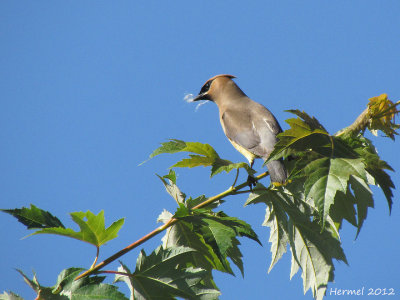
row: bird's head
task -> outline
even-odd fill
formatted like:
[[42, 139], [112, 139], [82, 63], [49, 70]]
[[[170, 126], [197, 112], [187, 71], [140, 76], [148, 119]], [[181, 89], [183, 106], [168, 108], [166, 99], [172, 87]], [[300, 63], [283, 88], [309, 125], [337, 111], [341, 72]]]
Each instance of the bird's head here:
[[230, 84], [234, 84], [236, 86], [232, 80], [236, 76], [225, 74], [221, 74], [223, 75], [217, 75], [207, 80], [205, 84], [202, 87], [199, 93], [193, 100], [194, 101], [205, 100], [213, 101], [217, 101], [219, 95], [223, 92], [224, 92], [226, 86]]

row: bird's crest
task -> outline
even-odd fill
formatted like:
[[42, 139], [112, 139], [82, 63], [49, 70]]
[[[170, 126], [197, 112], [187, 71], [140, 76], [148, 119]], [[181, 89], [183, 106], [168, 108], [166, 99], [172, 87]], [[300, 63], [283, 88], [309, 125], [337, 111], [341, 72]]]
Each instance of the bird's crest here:
[[226, 77], [232, 79], [237, 77], [232, 75], [226, 74], [219, 74], [221, 75], [217, 75], [207, 80], [205, 84], [208, 82], [210, 82], [219, 77]]

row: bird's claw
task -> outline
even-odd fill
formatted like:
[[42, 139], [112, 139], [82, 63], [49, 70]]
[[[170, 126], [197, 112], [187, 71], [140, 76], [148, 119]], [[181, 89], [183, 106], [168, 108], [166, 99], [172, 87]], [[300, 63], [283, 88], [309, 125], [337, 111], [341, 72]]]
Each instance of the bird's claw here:
[[253, 187], [255, 187], [257, 183], [257, 181], [255, 177], [251, 175], [249, 175], [247, 179], [247, 182], [251, 191], [252, 191]]

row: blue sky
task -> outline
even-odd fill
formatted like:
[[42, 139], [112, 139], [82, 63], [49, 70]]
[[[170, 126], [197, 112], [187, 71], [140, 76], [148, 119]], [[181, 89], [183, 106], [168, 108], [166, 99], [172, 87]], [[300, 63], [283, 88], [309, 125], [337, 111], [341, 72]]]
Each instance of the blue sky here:
[[[245, 160], [228, 142], [220, 127], [216, 106], [210, 103], [195, 111], [195, 105], [183, 101], [185, 93], [197, 93], [207, 78], [223, 73], [236, 75], [238, 85], [252, 98], [262, 103], [272, 111], [285, 129], [288, 109], [301, 109], [316, 117], [332, 133], [350, 124], [364, 108], [369, 98], [386, 92], [393, 101], [400, 99], [400, 1], [252, 1], [247, 3], [227, 1], [68, 1], [0, 1], [0, 137], [2, 141], [0, 152], [0, 208], [25, 207], [32, 203], [55, 214], [68, 226], [72, 226], [68, 212], [90, 210], [96, 213], [104, 208], [107, 224], [121, 217], [127, 218], [119, 237], [102, 248], [101, 258], [105, 258], [155, 228], [157, 216], [164, 208], [174, 212], [175, 205], [154, 173], [163, 174], [181, 156], [160, 156], [138, 167], [160, 143], [170, 138], [209, 143], [226, 159], [238, 162]], [[354, 241], [356, 230], [346, 224], [342, 233], [343, 246], [350, 265], [336, 264], [335, 282], [327, 287], [344, 289], [393, 288], [400, 294], [400, 262], [398, 252], [400, 231], [399, 192], [395, 190], [393, 211], [389, 218], [385, 199], [379, 189], [375, 189], [375, 209], [370, 210], [358, 240]], [[31, 300], [33, 294], [13, 268], [21, 268], [28, 274], [34, 268], [42, 285], [53, 285], [61, 269], [73, 266], [90, 267], [96, 249], [77, 241], [55, 236], [38, 236], [20, 240], [30, 232], [9, 216], [3, 213], [0, 217], [0, 292], [10, 289]], [[311, 299], [311, 291], [303, 296], [300, 274], [289, 281], [290, 258], [287, 254], [268, 275], [267, 271], [270, 261], [269, 230], [261, 227], [265, 211], [263, 206], [242, 207], [245, 197], [236, 196], [221, 208], [229, 214], [247, 220], [256, 231], [265, 246], [241, 239], [246, 278], [216, 274], [216, 281], [222, 292], [221, 299]], [[190, 170], [177, 170], [179, 187], [188, 195], [213, 195], [227, 188], [234, 178], [220, 174], [210, 181], [208, 168]], [[373, 138], [381, 157], [389, 162], [396, 171], [400, 170], [399, 143], [383, 138]], [[128, 265], [134, 265], [138, 252], [134, 251], [121, 258]], [[161, 235], [143, 246], [147, 252], [152, 251], [160, 242]], [[399, 186], [399, 173], [392, 173], [392, 180]]]

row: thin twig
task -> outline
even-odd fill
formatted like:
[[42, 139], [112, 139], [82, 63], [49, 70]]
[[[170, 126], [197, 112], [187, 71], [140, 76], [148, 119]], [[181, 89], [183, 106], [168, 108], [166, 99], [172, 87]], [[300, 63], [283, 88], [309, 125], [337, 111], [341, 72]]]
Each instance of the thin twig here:
[[135, 275], [133, 274], [131, 274], [124, 272], [109, 270], [104, 270], [96, 272], [99, 273], [112, 274], [125, 276], [132, 277]]
[[[104, 267], [135, 248], [152, 238], [173, 225], [180, 221], [172, 217], [168, 222], [161, 226], [160, 226], [138, 240], [101, 262], [97, 265], [93, 267], [76, 277], [75, 280], [79, 279], [92, 274]], [[227, 190], [215, 196], [211, 197], [191, 209], [198, 209], [206, 206], [227, 196], [234, 194], [238, 191], [248, 186], [247, 181], [235, 187], [231, 187]], [[261, 174], [254, 179], [260, 180], [268, 175], [270, 173], [266, 172]]]

